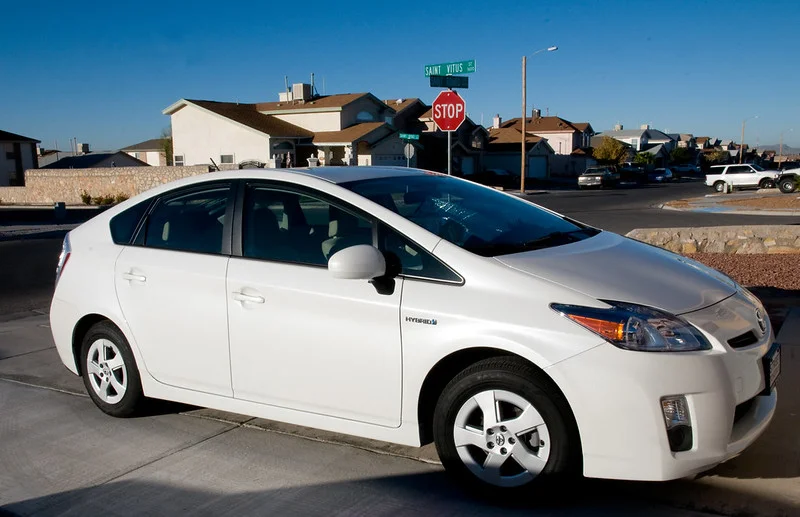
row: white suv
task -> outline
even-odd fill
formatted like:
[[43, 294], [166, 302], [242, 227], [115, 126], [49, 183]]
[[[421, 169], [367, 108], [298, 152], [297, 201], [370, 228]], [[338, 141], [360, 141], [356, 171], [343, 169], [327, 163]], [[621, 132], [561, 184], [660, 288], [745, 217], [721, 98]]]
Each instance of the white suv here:
[[735, 165], [720, 165], [711, 167], [711, 173], [706, 175], [706, 185], [714, 188], [717, 192], [721, 192], [725, 191], [725, 185], [728, 184], [733, 188], [774, 188], [778, 177], [777, 171], [768, 171], [755, 164], [739, 164]]

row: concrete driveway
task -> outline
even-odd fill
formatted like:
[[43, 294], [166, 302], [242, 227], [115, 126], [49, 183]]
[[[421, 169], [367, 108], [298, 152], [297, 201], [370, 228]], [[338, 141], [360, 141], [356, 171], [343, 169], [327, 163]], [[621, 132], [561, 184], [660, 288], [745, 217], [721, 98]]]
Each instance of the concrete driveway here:
[[[800, 405], [789, 393], [799, 393], [800, 347], [786, 346], [778, 416], [765, 436], [742, 456], [697, 480], [668, 483], [636, 483], [588, 480], [545, 494], [532, 492], [530, 500], [496, 503], [476, 499], [453, 485], [437, 463], [433, 448], [416, 449], [357, 439], [242, 416], [179, 405], [164, 404], [148, 416], [124, 420], [108, 417], [95, 408], [84, 392], [82, 382], [65, 369], [53, 348], [45, 315], [0, 322], [0, 512], [21, 515], [85, 515], [98, 513], [116, 515], [170, 515], [189, 512], [212, 515], [379, 515], [383, 514], [446, 515], [696, 515], [691, 509], [733, 515], [789, 515], [800, 510], [800, 437], [796, 434]], [[784, 331], [800, 336], [800, 312], [785, 323]]]

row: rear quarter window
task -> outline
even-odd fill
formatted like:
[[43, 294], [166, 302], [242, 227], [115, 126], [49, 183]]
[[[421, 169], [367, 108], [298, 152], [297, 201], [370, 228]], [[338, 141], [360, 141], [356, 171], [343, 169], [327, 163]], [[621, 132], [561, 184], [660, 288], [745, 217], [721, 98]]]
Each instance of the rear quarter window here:
[[130, 244], [132, 238], [147, 210], [152, 200], [146, 200], [118, 214], [111, 219], [110, 224], [110, 230], [114, 244], [125, 245]]

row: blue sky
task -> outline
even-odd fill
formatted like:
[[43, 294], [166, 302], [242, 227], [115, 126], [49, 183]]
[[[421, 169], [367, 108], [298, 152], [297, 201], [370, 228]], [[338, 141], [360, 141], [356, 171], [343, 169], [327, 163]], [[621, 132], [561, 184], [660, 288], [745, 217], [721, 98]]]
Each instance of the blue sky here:
[[287, 75], [290, 82], [308, 82], [315, 72], [318, 90], [327, 94], [369, 91], [381, 98], [419, 97], [430, 104], [436, 93], [424, 76], [423, 65], [475, 58], [478, 71], [470, 76], [470, 88], [463, 93], [471, 119], [489, 125], [495, 112], [507, 120], [521, 112], [521, 56], [554, 44], [560, 50], [528, 59], [528, 111], [535, 106], [576, 122], [589, 121], [598, 132], [620, 122], [628, 129], [646, 123], [663, 130], [739, 140], [743, 118], [759, 115], [746, 123], [746, 143], [775, 144], [784, 130], [784, 143], [800, 148], [800, 36], [800, 3], [795, 0], [634, 2], [624, 1], [420, 1], [278, 2], [153, 2], [141, 0], [128, 6], [120, 2], [14, 2], [3, 7], [0, 47], [0, 128], [42, 140], [44, 146], [66, 149], [72, 136], [96, 149], [118, 148], [157, 136], [170, 122], [160, 111], [181, 97], [246, 102], [275, 101]]

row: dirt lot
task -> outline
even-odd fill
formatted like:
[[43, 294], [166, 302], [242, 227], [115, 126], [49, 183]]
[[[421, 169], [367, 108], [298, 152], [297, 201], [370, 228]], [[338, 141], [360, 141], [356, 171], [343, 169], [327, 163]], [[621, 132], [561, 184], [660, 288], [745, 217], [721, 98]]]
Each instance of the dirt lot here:
[[777, 332], [791, 307], [800, 306], [800, 254], [780, 254], [776, 255], [758, 254], [745, 254], [741, 255], [698, 253], [687, 256], [725, 273], [739, 283], [747, 287], [762, 300]]

